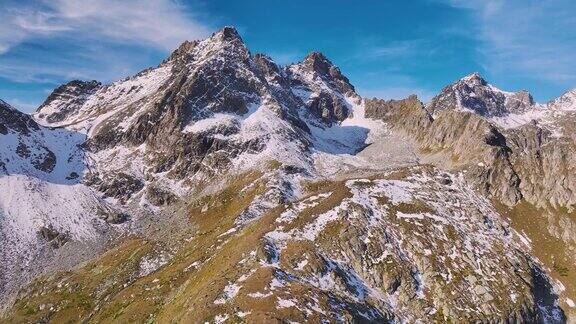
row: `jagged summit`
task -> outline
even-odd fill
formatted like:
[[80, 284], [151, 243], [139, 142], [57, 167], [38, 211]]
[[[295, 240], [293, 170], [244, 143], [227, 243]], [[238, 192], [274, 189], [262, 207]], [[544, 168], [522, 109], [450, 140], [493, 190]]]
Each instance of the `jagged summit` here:
[[[93, 94], [81, 93], [67, 97], [72, 107], [63, 119], [53, 117], [63, 105], [51, 105], [51, 115], [44, 108], [35, 116], [48, 126], [66, 126], [87, 135], [86, 147], [90, 152], [112, 157], [119, 148], [124, 152], [130, 152], [136, 147], [147, 147], [149, 151], [145, 162], [147, 173], [169, 172], [169, 177], [180, 180], [194, 176], [213, 177], [215, 170], [219, 170], [240, 159], [249, 159], [250, 163], [273, 156], [287, 155], [286, 159], [297, 160], [291, 164], [307, 163], [300, 150], [292, 149], [288, 152], [281, 143], [288, 143], [292, 146], [305, 147], [311, 144], [308, 122], [325, 126], [346, 119], [350, 110], [346, 95], [354, 89], [336, 67], [324, 57], [319, 61], [321, 75], [313, 70], [313, 79], [282, 69], [266, 55], [251, 55], [235, 29], [226, 27], [203, 40], [185, 42], [165, 61], [156, 68], [146, 70], [134, 76], [97, 89]], [[143, 169], [135, 163], [127, 163], [121, 167], [139, 181], [144, 182]], [[101, 173], [110, 173], [108, 165], [102, 164], [93, 169], [101, 168]], [[109, 186], [106, 179], [98, 179], [99, 186]], [[306, 97], [300, 95], [299, 89], [306, 89]], [[53, 96], [61, 98], [60, 92], [69, 92], [59, 91]], [[357, 145], [345, 142], [344, 147]]]
[[212, 37], [216, 36], [220, 38], [221, 40], [226, 41], [239, 41], [243, 42], [242, 38], [238, 32], [234, 27], [230, 26], [226, 26], [219, 30], [218, 32], [214, 33]]
[[285, 75], [281, 68], [272, 58], [265, 54], [259, 53], [254, 55], [254, 60], [258, 67], [265, 77], [270, 83], [284, 86], [288, 86], [289, 81]]
[[347, 77], [343, 75], [339, 68], [332, 63], [323, 53], [314, 51], [308, 54], [303, 61], [297, 64], [301, 69], [309, 73], [316, 74], [327, 81], [332, 83], [342, 91], [345, 93], [348, 92], [354, 92], [354, 88]]
[[302, 62], [303, 65], [308, 67], [309, 69], [317, 72], [323, 74], [330, 74], [330, 69], [334, 66], [332, 62], [329, 61], [323, 53], [314, 51], [308, 54]]
[[10, 113], [11, 114], [16, 111], [16, 109], [6, 102], [1, 99], [0, 100], [0, 116], [6, 115]]
[[76, 109], [83, 104], [89, 96], [93, 94], [103, 86], [101, 83], [95, 80], [89, 81], [73, 80], [60, 86], [53, 91], [44, 102], [40, 105], [36, 111], [36, 118], [51, 123], [61, 122], [71, 115], [75, 113]]
[[[243, 114], [251, 104], [256, 104], [258, 96], [275, 105], [279, 114], [284, 109], [295, 110], [298, 96], [314, 114], [329, 123], [346, 118], [349, 110], [343, 100], [342, 96], [358, 97], [349, 81], [334, 64], [321, 53], [317, 52], [310, 53], [302, 62], [283, 69], [266, 55], [251, 55], [237, 30], [232, 27], [225, 27], [203, 40], [185, 41], [159, 67], [145, 70], [132, 77], [104, 86], [96, 82], [73, 81], [56, 89], [39, 109], [35, 115], [37, 120], [50, 126], [83, 123], [105, 113], [106, 106], [128, 106], [129, 110], [119, 109], [119, 113], [127, 114], [121, 118], [129, 118], [130, 114], [136, 114], [146, 108], [135, 104], [138, 100], [153, 96], [158, 92], [179, 93], [180, 97], [168, 96], [162, 105], [153, 107], [155, 117], [163, 115], [162, 111], [175, 102], [178, 107], [176, 120], [179, 128], [185, 127], [189, 122], [207, 117], [214, 112], [232, 112]], [[300, 96], [301, 92], [292, 93], [292, 86], [304, 87], [308, 92], [317, 94], [312, 98]], [[128, 124], [124, 123], [124, 130]]]
[[233, 53], [238, 53], [244, 57], [250, 54], [243, 40], [235, 28], [228, 26], [224, 27], [207, 38], [203, 40], [186, 40], [173, 52], [165, 63], [168, 61], [185, 63], [194, 60], [202, 59], [203, 56], [213, 54], [222, 51]]
[[[540, 235], [507, 220], [515, 203], [522, 201], [521, 217], [529, 222], [542, 222], [541, 230], [553, 228], [563, 237], [575, 237], [569, 219], [524, 214], [525, 204], [571, 208], [576, 205], [573, 136], [555, 140], [556, 135], [534, 123], [511, 131], [494, 126], [494, 119], [530, 107], [533, 102], [529, 92], [508, 93], [491, 86], [479, 73], [470, 74], [445, 88], [429, 107], [434, 117], [414, 95], [402, 100], [362, 99], [338, 67], [319, 51], [308, 54], [301, 62], [283, 67], [264, 54], [251, 55], [235, 28], [226, 27], [203, 40], [185, 42], [160, 65], [106, 86], [94, 81], [72, 81], [58, 88], [32, 118], [0, 101], [0, 310], [5, 296], [11, 296], [40, 273], [51, 275], [24, 289], [4, 322], [70, 321], [223, 321], [270, 322], [277, 320], [324, 322], [454, 321], [459, 322], [535, 322], [541, 311], [555, 316], [559, 299], [553, 296], [556, 282], [536, 258]], [[573, 260], [573, 244], [555, 254], [555, 260]], [[501, 215], [499, 205], [511, 206]], [[566, 283], [566, 292], [573, 293], [575, 288]], [[52, 276], [55, 270], [74, 270]], [[112, 246], [115, 251], [101, 257]], [[92, 269], [103, 269], [95, 277]], [[88, 265], [75, 267], [90, 258]]]
[[325, 55], [319, 52], [312, 52], [305, 57], [305, 59], [298, 63], [290, 65], [285, 68], [286, 72], [289, 76], [291, 84], [295, 94], [298, 95], [312, 114], [329, 124], [342, 121], [351, 115], [351, 109], [347, 98], [360, 99], [349, 79], [342, 74], [339, 68], [332, 63]]
[[219, 65], [231, 65], [239, 62], [243, 63], [247, 63], [251, 57], [251, 53], [242, 39], [239, 35], [236, 30], [226, 27], [217, 32], [216, 32], [209, 37], [199, 42], [193, 51], [193, 57], [195, 62], [198, 63], [209, 61]]
[[551, 101], [547, 104], [548, 107], [555, 110], [566, 110], [564, 111], [572, 110], [576, 110], [576, 88], [570, 90], [566, 92], [561, 96]]
[[199, 41], [190, 41], [186, 40], [178, 46], [178, 48], [172, 52], [168, 59], [163, 62], [164, 64], [168, 61], [172, 61], [181, 60], [186, 61], [189, 57], [190, 52], [191, 53], [192, 49], [196, 47]]
[[209, 46], [208, 44], [229, 44], [237, 47], [246, 49], [246, 46], [242, 38], [236, 29], [232, 27], [227, 26], [214, 33], [209, 37], [199, 43], [204, 43]]
[[479, 72], [474, 72], [460, 79], [460, 81], [464, 82], [472, 86], [476, 85], [477, 86], [486, 86], [489, 84], [488, 83], [482, 76]]
[[0, 108], [3, 109], [15, 109], [12, 107], [7, 103], [1, 99], [0, 100]]
[[28, 134], [32, 131], [40, 129], [36, 122], [28, 115], [21, 112], [4, 101], [0, 98], [0, 134], [4, 135], [8, 134], [10, 130], [19, 134]]
[[433, 98], [427, 106], [427, 110], [434, 115], [443, 110], [453, 110], [470, 111], [485, 117], [500, 117], [512, 113], [522, 113], [532, 108], [535, 104], [532, 97], [528, 92], [523, 90], [515, 93], [503, 91], [489, 84], [478, 72], [474, 72], [445, 87], [440, 94]]

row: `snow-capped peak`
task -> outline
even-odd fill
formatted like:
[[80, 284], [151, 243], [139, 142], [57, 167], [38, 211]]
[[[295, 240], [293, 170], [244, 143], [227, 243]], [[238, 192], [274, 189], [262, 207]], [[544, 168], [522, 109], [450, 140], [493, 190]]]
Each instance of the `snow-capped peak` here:
[[241, 37], [235, 28], [231, 26], [225, 26], [217, 32], [213, 34], [214, 35], [210, 38], [218, 37], [220, 40], [225, 41], [238, 41], [243, 42]]
[[101, 83], [95, 80], [89, 81], [73, 80], [56, 88], [44, 102], [38, 108], [35, 115], [36, 118], [43, 123], [56, 123], [61, 122], [73, 114], [77, 113], [77, 110], [88, 98], [102, 87]]
[[30, 116], [19, 111], [4, 101], [0, 99], [0, 134], [7, 135], [10, 129], [15, 132], [23, 134], [28, 134], [33, 130], [37, 130], [40, 128], [38, 126]]
[[475, 113], [485, 117], [499, 117], [514, 113], [522, 113], [533, 108], [534, 102], [531, 95], [525, 90], [513, 93], [504, 91], [488, 83], [477, 71], [467, 76], [444, 88], [440, 94], [433, 98], [431, 102], [427, 105], [427, 109], [434, 115], [443, 110], [452, 110], [467, 111]]
[[576, 88], [566, 92], [561, 96], [551, 101], [547, 104], [547, 107], [554, 110], [562, 110], [567, 111], [572, 110], [576, 110]]
[[483, 78], [479, 72], [474, 72], [460, 79], [460, 81], [465, 83], [470, 86], [486, 86], [488, 85], [487, 81]]
[[172, 54], [168, 60], [173, 62], [182, 61], [186, 63], [194, 62], [198, 63], [207, 60], [216, 56], [227, 59], [235, 56], [246, 60], [250, 55], [248, 50], [243, 40], [234, 27], [225, 27], [214, 33], [209, 37], [200, 41], [184, 41]]
[[312, 78], [320, 78], [324, 81], [337, 88], [341, 93], [354, 93], [355, 91], [354, 87], [350, 84], [349, 79], [341, 73], [340, 69], [331, 62], [325, 55], [320, 52], [312, 52], [307, 55], [303, 61], [290, 67], [292, 71], [299, 71], [301, 75], [303, 73], [311, 75]]
[[309, 67], [309, 69], [322, 74], [328, 74], [330, 69], [334, 66], [324, 55], [323, 53], [319, 52], [310, 52], [305, 58], [302, 63], [305, 66]]

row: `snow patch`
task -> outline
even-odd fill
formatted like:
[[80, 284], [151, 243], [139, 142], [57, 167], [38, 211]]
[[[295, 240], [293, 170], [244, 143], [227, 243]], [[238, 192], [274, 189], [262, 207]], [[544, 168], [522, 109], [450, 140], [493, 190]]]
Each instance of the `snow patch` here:
[[281, 309], [284, 308], [296, 307], [297, 305], [297, 301], [294, 299], [283, 299], [279, 297], [278, 296], [276, 304], [277, 308]]
[[241, 288], [242, 287], [234, 283], [229, 283], [224, 289], [224, 290], [221, 296], [214, 301], [214, 304], [224, 304], [228, 301], [233, 298], [237, 295]]

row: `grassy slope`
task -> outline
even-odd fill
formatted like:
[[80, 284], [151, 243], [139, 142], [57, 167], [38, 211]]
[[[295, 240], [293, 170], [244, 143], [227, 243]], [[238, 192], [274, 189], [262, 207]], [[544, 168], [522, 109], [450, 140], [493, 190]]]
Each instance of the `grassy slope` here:
[[[92, 322], [196, 322], [212, 321], [219, 314], [233, 314], [247, 309], [252, 312], [245, 317], [232, 317], [232, 322], [279, 322], [284, 318], [302, 321], [320, 320], [315, 317], [301, 318], [301, 314], [288, 308], [278, 309], [275, 304], [279, 296], [300, 298], [300, 305], [305, 303], [311, 295], [318, 296], [315, 301], [322, 309], [327, 309], [328, 293], [296, 283], [266, 298], [248, 298], [249, 293], [266, 291], [268, 285], [274, 277], [274, 268], [257, 266], [253, 262], [263, 258], [262, 236], [276, 227], [275, 220], [284, 207], [277, 207], [233, 235], [225, 234], [233, 227], [236, 218], [265, 187], [260, 181], [240, 195], [241, 190], [261, 176], [256, 173], [241, 176], [223, 191], [185, 206], [181, 211], [189, 217], [193, 236], [170, 245], [180, 246], [168, 263], [152, 274], [142, 277], [138, 276], [141, 258], [158, 253], [158, 242], [141, 238], [130, 238], [95, 260], [70, 272], [60, 273], [48, 278], [41, 278], [25, 289], [4, 320], [11, 323], [49, 321], [59, 323], [87, 321]], [[556, 260], [564, 260], [569, 251], [561, 243], [542, 233], [543, 226], [525, 215], [537, 215], [538, 211], [522, 204], [512, 210], [501, 208], [502, 213], [509, 217], [517, 230], [525, 233], [533, 240], [534, 254], [552, 268], [554, 277], [562, 281], [566, 287], [566, 296], [574, 296], [574, 269], [563, 270], [565, 264]], [[304, 210], [295, 221], [287, 226], [285, 230], [302, 226], [318, 215], [338, 205], [351, 192], [340, 182], [318, 182], [304, 186], [312, 194], [329, 191], [333, 194], [317, 206]], [[291, 242], [282, 253], [281, 268], [292, 268], [305, 254], [314, 255], [316, 248], [307, 242]], [[242, 285], [241, 292], [237, 297], [222, 305], [214, 303], [228, 284], [237, 281], [241, 275], [248, 273], [252, 269], [257, 269]], [[329, 237], [344, 235], [337, 223], [329, 225], [322, 234], [326, 243], [332, 241]], [[414, 205], [399, 205], [397, 210], [409, 212], [426, 210], [426, 206]], [[246, 263], [251, 252], [256, 252], [257, 257]], [[406, 175], [398, 173], [388, 176], [402, 178]], [[312, 256], [310, 266], [315, 267]]]
[[[251, 174], [241, 177], [224, 191], [216, 195], [204, 198], [186, 209], [192, 224], [197, 229], [195, 234], [191, 239], [180, 242], [181, 247], [167, 264], [151, 275], [138, 277], [140, 262], [144, 256], [155, 255], [156, 244], [143, 238], [131, 238], [100, 257], [72, 271], [56, 274], [48, 278], [40, 278], [24, 289], [4, 320], [8, 322], [32, 322], [44, 320], [60, 323], [75, 322], [88, 320], [94, 322], [106, 322], [113, 319], [122, 322], [144, 322], [160, 314], [165, 306], [171, 316], [177, 316], [179, 310], [185, 315], [186, 311], [181, 306], [181, 299], [190, 300], [190, 295], [183, 297], [182, 293], [198, 288], [198, 301], [201, 302], [220, 288], [219, 284], [224, 284], [227, 269], [232, 269], [231, 262], [242, 255], [242, 251], [249, 249], [256, 239], [250, 239], [253, 232], [252, 227], [259, 232], [258, 227], [265, 222], [266, 218], [250, 227], [239, 237], [234, 236], [227, 242], [223, 242], [218, 236], [233, 227], [234, 219], [253, 199], [262, 190], [261, 186], [255, 186], [241, 197], [233, 199], [241, 189], [257, 178], [259, 174]], [[199, 270], [189, 266], [195, 262], [202, 264]], [[202, 213], [204, 205], [212, 206]]]
[[[576, 245], [575, 241], [567, 242], [552, 235], [547, 228], [551, 225], [559, 225], [556, 223], [560, 218], [566, 217], [576, 221], [576, 212], [569, 213], [565, 210], [551, 210], [537, 209], [533, 205], [523, 202], [512, 208], [496, 204], [501, 215], [508, 218], [511, 222], [512, 227], [519, 232], [524, 234], [531, 240], [532, 252], [545, 266], [549, 268], [552, 278], [561, 282], [565, 288], [563, 296], [576, 302]], [[561, 306], [564, 310], [569, 318], [576, 318], [576, 310], [567, 306], [565, 298], [561, 298]], [[547, 213], [553, 213], [551, 218], [546, 217]], [[550, 220], [557, 224], [549, 224]]]

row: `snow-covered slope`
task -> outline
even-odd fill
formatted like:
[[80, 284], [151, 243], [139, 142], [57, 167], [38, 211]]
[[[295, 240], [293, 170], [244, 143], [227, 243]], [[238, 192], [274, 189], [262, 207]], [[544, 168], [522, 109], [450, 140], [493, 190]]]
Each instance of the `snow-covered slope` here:
[[99, 215], [108, 208], [98, 197], [95, 191], [81, 183], [86, 167], [82, 145], [86, 139], [85, 135], [65, 129], [52, 129], [38, 125], [31, 117], [20, 112], [0, 100], [0, 234], [0, 288], [4, 291], [25, 282], [37, 269], [39, 261], [46, 262], [51, 256], [52, 247], [59, 247], [69, 241], [84, 242], [98, 240], [107, 226]]
[[521, 113], [512, 113], [499, 117], [492, 117], [491, 121], [506, 129], [518, 128], [531, 122], [535, 122], [545, 129], [551, 132], [554, 137], [572, 136], [573, 130], [571, 126], [572, 122], [576, 117], [576, 90], [571, 90], [559, 97], [545, 104], [534, 104], [532, 108]]
[[[487, 199], [477, 195], [461, 176], [451, 175], [430, 167], [421, 166], [384, 173], [374, 177], [322, 182], [300, 199], [280, 206], [244, 227], [237, 225], [243, 210], [259, 190], [260, 181], [242, 177], [233, 187], [201, 200], [194, 201], [181, 210], [199, 229], [179, 240], [178, 229], [162, 239], [162, 244], [176, 239], [177, 244], [168, 250], [145, 239], [130, 240], [85, 266], [36, 282], [26, 289], [8, 315], [7, 320], [43, 318], [66, 319], [66, 310], [73, 309], [74, 319], [129, 321], [141, 322], [146, 320], [188, 322], [233, 320], [263, 323], [287, 321], [298, 322], [416, 322], [420, 321], [489, 322], [562, 322], [563, 315], [549, 281], [537, 264], [527, 255], [531, 245], [525, 234], [515, 231], [500, 217]], [[48, 306], [57, 310], [49, 313]]]
[[576, 89], [572, 89], [564, 94], [558, 98], [551, 101], [547, 104], [548, 108], [553, 110], [572, 111], [576, 110]]
[[45, 123], [51, 123], [56, 125], [66, 120], [69, 116], [77, 113], [77, 109], [83, 106], [89, 96], [97, 91], [101, 88], [101, 84], [96, 81], [87, 82], [79, 80], [74, 80], [55, 89], [52, 93], [38, 109], [35, 117]]
[[[243, 171], [271, 160], [303, 169], [312, 174], [316, 171], [310, 152], [320, 152], [330, 154], [354, 154], [365, 146], [370, 127], [346, 120], [360, 120], [361, 116], [352, 116], [355, 108], [361, 115], [362, 101], [339, 69], [320, 53], [311, 53], [302, 62], [283, 69], [264, 55], [251, 55], [237, 32], [231, 28], [225, 28], [204, 41], [183, 43], [160, 67], [147, 70], [132, 78], [78, 93], [78, 100], [58, 94], [74, 92], [60, 89], [41, 106], [35, 116], [38, 121], [49, 126], [64, 126], [69, 130], [87, 135], [87, 154], [90, 167], [89, 179], [105, 192], [115, 175], [121, 173], [128, 175], [143, 193], [151, 184], [179, 194], [188, 191], [195, 180], [209, 179], [225, 170], [231, 173]], [[67, 116], [53, 123], [54, 115], [64, 104]], [[114, 197], [126, 201], [130, 194]]]
[[[540, 107], [527, 92], [508, 93], [495, 88], [475, 73], [449, 86], [426, 107], [414, 96], [404, 100], [364, 100], [339, 69], [321, 53], [311, 53], [301, 62], [283, 68], [263, 54], [252, 55], [235, 29], [226, 27], [204, 40], [184, 43], [158, 66], [109, 85], [75, 80], [56, 89], [31, 118], [2, 103], [0, 114], [0, 187], [5, 193], [0, 196], [3, 264], [8, 268], [20, 262], [30, 268], [41, 267], [58, 253], [69, 267], [86, 258], [80, 245], [108, 241], [123, 244], [126, 232], [158, 245], [159, 257], [145, 256], [136, 276], [129, 272], [126, 281], [111, 286], [120, 290], [170, 264], [173, 255], [184, 252], [183, 260], [192, 261], [182, 248], [192, 241], [191, 253], [216, 254], [232, 238], [240, 239], [238, 249], [263, 243], [269, 260], [253, 271], [272, 271], [275, 282], [290, 285], [288, 277], [322, 294], [336, 288], [337, 295], [328, 295], [322, 312], [333, 312], [336, 299], [357, 318], [387, 318], [414, 319], [432, 315], [440, 308], [436, 302], [445, 292], [438, 282], [426, 292], [426, 284], [435, 282], [434, 270], [421, 277], [431, 262], [437, 268], [435, 254], [459, 260], [449, 271], [474, 272], [487, 280], [467, 301], [466, 307], [492, 302], [485, 287], [496, 290], [496, 286], [514, 287], [522, 302], [500, 294], [490, 309], [476, 309], [473, 319], [533, 317], [537, 303], [517, 278], [502, 282], [491, 273], [507, 271], [506, 262], [512, 262], [523, 271], [537, 271], [546, 286], [551, 283], [522, 245], [523, 235], [510, 235], [484, 195], [512, 205], [523, 199], [509, 145], [492, 122], [509, 123], [515, 117], [561, 108]], [[324, 244], [314, 250], [317, 272], [301, 276], [275, 259], [291, 253], [284, 249], [286, 244]], [[392, 258], [402, 263], [402, 276], [387, 268], [361, 266], [369, 242], [379, 242], [381, 248], [396, 245]], [[346, 238], [367, 230], [379, 232], [377, 238], [368, 232], [363, 242], [338, 238], [338, 248], [332, 249], [329, 241], [317, 241], [316, 236], [342, 220]], [[240, 284], [229, 283], [214, 303], [225, 308]], [[299, 308], [298, 294], [277, 296], [279, 308]], [[405, 168], [433, 159], [451, 174], [429, 169]], [[322, 203], [323, 199], [337, 199], [322, 213], [299, 213]], [[341, 196], [317, 189], [336, 179], [345, 179], [338, 186]], [[402, 278], [386, 296], [381, 278]], [[457, 243], [466, 253], [455, 255], [443, 241]], [[190, 299], [175, 298], [173, 302], [192, 310]], [[556, 308], [555, 295], [547, 288], [548, 307]], [[209, 254], [203, 262], [231, 262], [228, 256], [213, 259]], [[201, 269], [197, 260], [184, 266], [184, 277], [190, 269]], [[474, 217], [466, 221], [459, 211], [463, 204]], [[17, 277], [17, 271], [4, 271], [4, 283]], [[418, 228], [426, 224], [428, 231], [403, 230], [405, 224]], [[426, 247], [409, 245], [427, 235]], [[431, 253], [408, 262], [422, 248]], [[458, 315], [462, 310], [450, 304], [444, 309]], [[564, 107], [574, 100], [568, 96], [557, 104]], [[345, 250], [356, 258], [338, 258]], [[220, 281], [210, 273], [205, 283]], [[307, 197], [310, 192], [319, 191], [319, 199]], [[27, 277], [4, 290], [21, 286]], [[25, 253], [28, 247], [43, 258]], [[426, 176], [411, 176], [415, 169]], [[434, 210], [419, 210], [423, 203]], [[393, 177], [389, 171], [401, 168]], [[403, 210], [389, 214], [395, 207]], [[299, 260], [299, 269], [307, 266]]]
[[502, 91], [490, 84], [478, 73], [473, 73], [444, 88], [439, 95], [433, 98], [427, 106], [428, 111], [434, 115], [443, 110], [447, 110], [470, 111], [486, 117], [495, 117], [502, 116], [513, 113], [522, 113], [532, 108], [534, 104], [532, 97], [528, 92], [523, 90], [515, 93]]
[[565, 124], [566, 119], [574, 119], [576, 108], [576, 90], [569, 91], [560, 97], [545, 104], [535, 103], [530, 94], [524, 90], [517, 92], [507, 92], [499, 89], [490, 84], [477, 73], [473, 73], [444, 88], [440, 94], [433, 98], [426, 108], [433, 116], [437, 116], [441, 111], [450, 110], [475, 113], [486, 118], [491, 122], [505, 129], [512, 129], [520, 127], [535, 121], [542, 127], [549, 131], [556, 137], [569, 136], [572, 132], [569, 126]]
[[[365, 146], [371, 129], [383, 129], [382, 123], [369, 121], [362, 116], [363, 104], [348, 81], [332, 63], [319, 53], [310, 54], [303, 62], [284, 69], [264, 55], [251, 55], [237, 32], [231, 28], [225, 28], [205, 40], [184, 43], [164, 62], [135, 76], [107, 85], [94, 82], [73, 81], [56, 89], [39, 108], [33, 119], [4, 104], [2, 110], [6, 118], [0, 125], [10, 127], [9, 120], [18, 119], [18, 126], [2, 132], [2, 163], [0, 183], [5, 192], [0, 199], [5, 241], [3, 253], [9, 260], [4, 263], [8, 268], [17, 263], [27, 245], [40, 251], [44, 241], [62, 240], [59, 245], [74, 241], [84, 242], [108, 235], [109, 223], [139, 222], [140, 214], [153, 213], [198, 189], [212, 186], [212, 179], [221, 179], [259, 168], [273, 161], [300, 173], [296, 178], [284, 173], [279, 186], [256, 202], [251, 208], [260, 212], [275, 206], [266, 200], [279, 196], [296, 199], [300, 179], [322, 176], [327, 160], [332, 172], [340, 167], [332, 161], [338, 156], [347, 161], [357, 159], [351, 156]], [[318, 102], [313, 98], [331, 98]]]
[[64, 129], [51, 129], [38, 125], [31, 117], [16, 110], [3, 102], [0, 102], [0, 121], [5, 129], [0, 134], [3, 138], [0, 154], [2, 158], [0, 171], [9, 174], [23, 174], [37, 177], [43, 180], [53, 182], [71, 183], [78, 182], [78, 178], [83, 174], [85, 168], [83, 151], [80, 146], [85, 140], [86, 136]]

